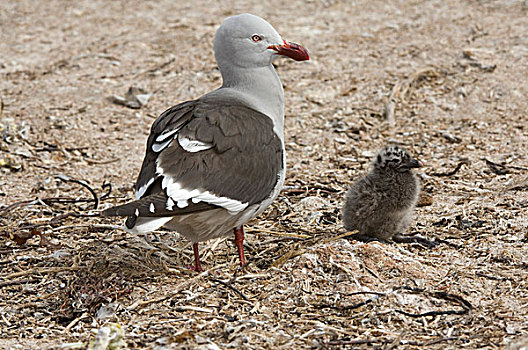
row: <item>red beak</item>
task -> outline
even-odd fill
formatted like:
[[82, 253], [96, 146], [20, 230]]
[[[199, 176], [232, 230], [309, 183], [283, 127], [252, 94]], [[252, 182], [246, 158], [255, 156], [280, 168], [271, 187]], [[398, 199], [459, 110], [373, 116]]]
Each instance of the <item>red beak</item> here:
[[297, 61], [309, 60], [309, 55], [307, 49], [302, 46], [295, 43], [288, 42], [283, 40], [285, 44], [281, 45], [272, 45], [267, 48], [271, 49], [277, 52], [277, 54], [289, 57]]

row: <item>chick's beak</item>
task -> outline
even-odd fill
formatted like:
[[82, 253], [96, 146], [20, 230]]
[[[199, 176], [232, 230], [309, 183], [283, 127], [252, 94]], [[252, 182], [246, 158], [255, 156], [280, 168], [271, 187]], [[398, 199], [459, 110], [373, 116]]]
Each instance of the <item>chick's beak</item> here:
[[271, 45], [267, 48], [276, 51], [280, 55], [286, 56], [297, 61], [309, 60], [309, 55], [307, 49], [300, 45], [295, 43], [288, 42], [283, 40], [284, 44], [282, 45]]
[[422, 164], [417, 160], [413, 158], [411, 158], [406, 162], [405, 167], [410, 168], [418, 168], [422, 166]]

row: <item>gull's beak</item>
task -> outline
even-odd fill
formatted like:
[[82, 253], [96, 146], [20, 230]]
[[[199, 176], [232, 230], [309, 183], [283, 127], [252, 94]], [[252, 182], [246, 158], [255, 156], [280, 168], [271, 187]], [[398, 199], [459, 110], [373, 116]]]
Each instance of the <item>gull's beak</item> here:
[[283, 40], [285, 44], [281, 45], [272, 45], [267, 48], [276, 51], [280, 55], [286, 56], [297, 61], [309, 60], [309, 55], [307, 49], [302, 46], [298, 44], [289, 42]]

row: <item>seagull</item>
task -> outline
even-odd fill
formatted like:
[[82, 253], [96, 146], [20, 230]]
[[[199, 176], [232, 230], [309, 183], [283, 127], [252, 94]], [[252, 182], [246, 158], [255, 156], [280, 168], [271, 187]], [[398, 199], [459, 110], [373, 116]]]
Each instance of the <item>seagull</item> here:
[[375, 158], [371, 171], [364, 177], [352, 184], [346, 195], [346, 200], [342, 214], [345, 227], [348, 231], [358, 230], [359, 234], [356, 238], [369, 240], [373, 239], [390, 240], [397, 242], [418, 242], [428, 246], [434, 246], [434, 242], [429, 241], [419, 235], [409, 236], [402, 235], [412, 221], [412, 214], [418, 202], [421, 186], [418, 177], [413, 173], [413, 169], [421, 166], [420, 162], [412, 157], [405, 149], [395, 145], [389, 145], [379, 151]]
[[164, 111], [153, 124], [147, 141], [145, 157], [135, 186], [135, 201], [102, 211], [102, 216], [126, 216], [125, 230], [134, 233], [146, 233], [162, 227], [178, 232], [192, 242], [195, 264], [189, 268], [203, 272], [197, 243], [230, 235], [233, 231], [241, 267], [246, 265], [243, 247], [244, 234], [243, 225], [264, 211], [277, 196], [285, 181], [284, 118], [284, 94], [282, 84], [272, 62], [281, 55], [297, 61], [309, 60], [309, 53], [303, 46], [283, 40], [274, 28], [262, 18], [247, 13], [225, 18], [215, 35], [214, 42], [215, 58], [223, 79], [221, 87], [194, 100], [183, 102]]

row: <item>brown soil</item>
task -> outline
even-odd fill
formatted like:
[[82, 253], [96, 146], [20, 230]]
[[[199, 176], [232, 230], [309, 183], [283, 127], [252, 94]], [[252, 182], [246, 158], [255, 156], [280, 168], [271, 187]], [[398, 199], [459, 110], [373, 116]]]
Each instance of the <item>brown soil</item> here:
[[[231, 1], [190, 3], [181, 1], [20, 1], [0, 1], [0, 95], [4, 105], [0, 118], [0, 333], [0, 347], [13, 349], [82, 348], [107, 321], [121, 324], [129, 348], [175, 349], [245, 348], [249, 349], [340, 348], [520, 349], [528, 344], [528, 115], [528, 10], [526, 1], [338, 1]], [[112, 184], [111, 195], [101, 200], [99, 209], [130, 199], [149, 130], [154, 118], [170, 105], [202, 95], [221, 84], [212, 51], [212, 35], [225, 16], [247, 11], [268, 19], [286, 39], [306, 45], [312, 58], [310, 62], [277, 61], [286, 96], [287, 186], [269, 210], [248, 226], [246, 251], [250, 264], [244, 273], [237, 271], [236, 251], [229, 238], [200, 245], [206, 274], [195, 274], [185, 268], [193, 256], [188, 241], [162, 230], [148, 236], [148, 240], [123, 233], [117, 220], [63, 214], [74, 212], [84, 215], [94, 213], [92, 196], [84, 185], [56, 177], [62, 174], [87, 183], [100, 198]], [[339, 212], [347, 185], [367, 170], [373, 154], [388, 141], [402, 144], [423, 162], [423, 197], [410, 231], [441, 243], [431, 250], [415, 244], [363, 243], [344, 237]], [[135, 110], [112, 103], [108, 97], [124, 94], [131, 85], [153, 93], [145, 107]]]

